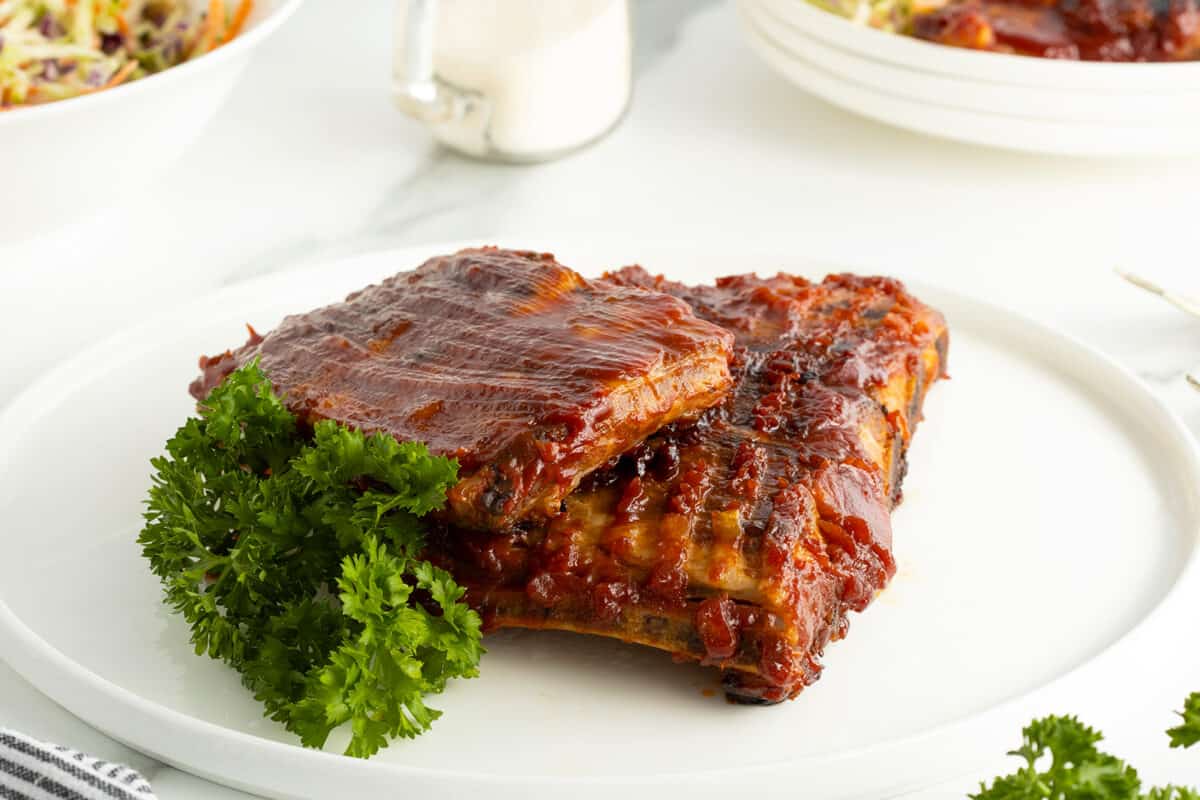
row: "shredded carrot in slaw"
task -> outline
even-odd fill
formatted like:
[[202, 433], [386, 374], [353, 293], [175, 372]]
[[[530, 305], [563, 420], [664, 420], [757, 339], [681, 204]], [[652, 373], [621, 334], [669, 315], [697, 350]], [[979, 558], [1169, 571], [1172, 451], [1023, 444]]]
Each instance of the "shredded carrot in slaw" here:
[[102, 86], [100, 90], [112, 88], [126, 81], [137, 67], [137, 62], [129, 61], [122, 67]]
[[253, 0], [241, 0], [234, 14], [231, 22], [222, 39], [221, 44], [226, 44], [237, 36], [241, 30], [253, 9]]
[[223, 0], [209, 0], [208, 12], [205, 19], [205, 25], [198, 52], [203, 53], [210, 52], [219, 41], [226, 22], [224, 4]]

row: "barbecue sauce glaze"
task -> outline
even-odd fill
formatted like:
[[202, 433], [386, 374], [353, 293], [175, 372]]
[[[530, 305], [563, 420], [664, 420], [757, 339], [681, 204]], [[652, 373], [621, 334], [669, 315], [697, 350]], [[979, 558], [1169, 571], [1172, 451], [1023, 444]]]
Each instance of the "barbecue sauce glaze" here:
[[586, 280], [547, 254], [484, 248], [433, 258], [414, 271], [401, 273], [347, 297], [345, 301], [286, 319], [264, 338], [254, 334], [240, 350], [200, 360], [202, 376], [191, 385], [192, 394], [201, 400], [227, 373], [255, 357], [291, 410], [307, 423], [330, 418], [358, 429], [426, 443], [432, 452], [459, 459], [461, 482], [450, 492], [448, 518], [465, 529], [499, 529], [528, 516], [547, 517], [558, 514], [563, 498], [591, 471], [676, 419], [693, 417], [721, 400], [730, 386], [731, 334], [699, 318], [680, 299], [636, 287]]
[[816, 285], [792, 276], [725, 278], [712, 287], [686, 287], [629, 267], [610, 277], [619, 284], [661, 290], [686, 300], [699, 316], [734, 333], [733, 392], [693, 423], [674, 423], [589, 476], [564, 502], [565, 512], [544, 524], [524, 524], [490, 536], [468, 536], [448, 528], [438, 532], [430, 546], [431, 556], [453, 571], [490, 627], [546, 627], [601, 634], [650, 645], [724, 669], [728, 695], [744, 702], [775, 702], [793, 696], [819, 675], [822, 647], [846, 633], [846, 612], [865, 608], [894, 572], [889, 514], [900, 493], [905, 450], [927, 385], [942, 374], [947, 342], [943, 318], [912, 298], [896, 280], [839, 275]]

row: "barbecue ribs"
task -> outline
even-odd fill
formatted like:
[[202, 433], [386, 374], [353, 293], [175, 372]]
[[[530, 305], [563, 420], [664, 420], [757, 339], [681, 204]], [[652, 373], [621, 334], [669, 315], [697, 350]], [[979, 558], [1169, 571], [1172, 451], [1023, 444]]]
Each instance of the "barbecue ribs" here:
[[459, 459], [461, 481], [450, 492], [447, 517], [457, 525], [474, 529], [501, 529], [527, 516], [544, 517], [559, 513], [563, 499], [584, 476], [674, 420], [692, 418], [721, 400], [730, 387], [731, 334], [696, 317], [685, 301], [637, 286], [588, 281], [545, 254], [486, 248], [434, 258], [412, 272], [401, 273], [350, 296], [343, 302], [287, 319], [264, 339], [251, 331], [251, 340], [239, 350], [200, 360], [203, 375], [191, 385], [192, 394], [200, 400], [231, 371], [255, 357], [291, 410], [308, 423], [327, 418], [370, 432], [385, 431], [402, 440], [422, 440], [436, 453]]
[[1192, 0], [950, 0], [913, 15], [912, 35], [949, 46], [1060, 59], [1111, 62], [1144, 62], [1200, 60], [1200, 2]]
[[818, 677], [823, 646], [845, 635], [848, 610], [862, 610], [894, 573], [889, 512], [899, 500], [907, 448], [928, 386], [943, 373], [948, 343], [944, 320], [893, 280], [837, 275], [817, 285], [792, 276], [725, 278], [714, 287], [690, 287], [653, 277], [639, 268], [626, 268], [608, 278], [619, 285], [659, 290], [687, 301], [699, 316], [735, 333], [734, 390], [694, 424], [671, 425], [588, 477], [565, 501], [564, 512], [547, 523], [524, 523], [501, 533], [469, 535], [444, 527], [431, 542], [428, 555], [452, 571], [490, 627], [552, 628], [608, 636], [652, 646], [723, 669], [727, 695], [742, 702], [769, 703], [792, 697]]

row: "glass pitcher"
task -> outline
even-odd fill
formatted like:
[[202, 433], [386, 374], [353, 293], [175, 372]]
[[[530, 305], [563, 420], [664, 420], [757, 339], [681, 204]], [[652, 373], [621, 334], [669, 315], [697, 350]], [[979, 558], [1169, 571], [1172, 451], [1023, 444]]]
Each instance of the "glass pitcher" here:
[[628, 0], [397, 0], [394, 96], [399, 108], [428, 126], [437, 140], [458, 151], [481, 159], [511, 162], [535, 162], [553, 159], [596, 141], [617, 124], [629, 102], [631, 83], [631, 42]]

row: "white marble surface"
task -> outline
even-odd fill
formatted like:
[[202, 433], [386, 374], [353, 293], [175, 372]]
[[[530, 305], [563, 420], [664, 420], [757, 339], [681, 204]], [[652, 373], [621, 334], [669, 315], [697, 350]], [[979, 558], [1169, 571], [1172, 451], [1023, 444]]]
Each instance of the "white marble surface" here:
[[[756, 251], [803, 252], [831, 262], [922, 278], [978, 294], [1042, 318], [1111, 353], [1151, 382], [1200, 434], [1200, 395], [1185, 387], [1184, 370], [1200, 366], [1200, 323], [1123, 284], [1111, 272], [1119, 265], [1200, 295], [1200, 277], [1192, 247], [1198, 226], [1194, 201], [1200, 161], [1096, 162], [1037, 158], [932, 141], [855, 118], [796, 91], [759, 64], [739, 40], [732, 8], [683, 0], [645, 0], [638, 6], [638, 65], [634, 104], [624, 124], [601, 144], [561, 162], [534, 167], [493, 166], [462, 160], [434, 148], [420, 128], [392, 110], [388, 100], [390, 2], [311, 0], [262, 51], [244, 84], [186, 160], [107, 214], [29, 241], [0, 246], [0, 334], [3, 338], [0, 403], [52, 362], [155, 307], [171, 306], [216, 285], [345, 253], [438, 239], [543, 240], [560, 236], [747, 244]], [[87, 728], [0, 665], [0, 723], [139, 766], [151, 777], [162, 800], [245, 797], [154, 763]], [[1170, 711], [1192, 686], [1153, 686], [1143, 726], [1111, 733], [1112, 748], [1140, 766], [1148, 778], [1200, 784], [1200, 755], [1166, 751], [1161, 735]], [[960, 797], [975, 785], [970, 775], [918, 794], [925, 798]], [[1138, 691], [1154, 684], [1151, 658], [1145, 676], [1130, 676]], [[1174, 656], [1200, 659], [1200, 648], [1185, 642]], [[771, 265], [737, 263], [735, 270]]]

